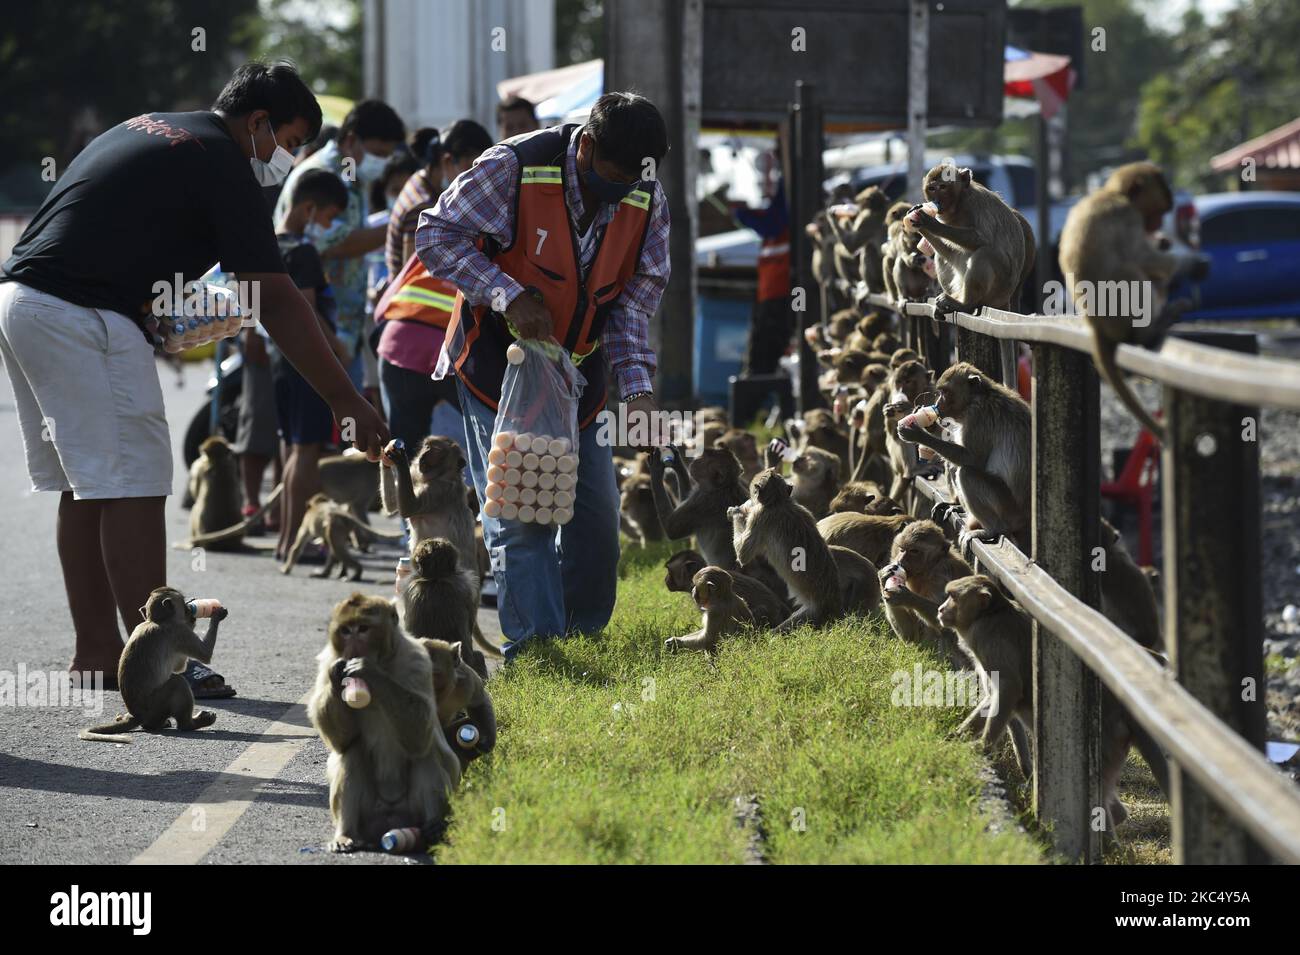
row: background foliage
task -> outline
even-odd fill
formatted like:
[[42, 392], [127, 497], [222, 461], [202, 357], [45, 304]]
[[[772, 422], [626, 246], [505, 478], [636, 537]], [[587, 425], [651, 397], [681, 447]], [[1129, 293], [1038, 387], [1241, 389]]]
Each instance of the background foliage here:
[[[61, 169], [88, 140], [108, 125], [144, 111], [208, 106], [235, 65], [248, 57], [290, 58], [299, 64], [317, 92], [356, 98], [363, 94], [360, 0], [176, 0], [68, 0], [60, 3], [7, 4], [0, 26], [0, 206], [36, 205], [49, 185], [40, 181], [40, 159], [52, 155]], [[1298, 116], [1300, 109], [1300, 3], [1295, 0], [1245, 0], [1213, 24], [1193, 4], [1176, 20], [1167, 0], [1022, 0], [1021, 6], [1046, 7], [1081, 2], [1087, 37], [1095, 27], [1105, 29], [1105, 51], [1084, 50], [1086, 85], [1070, 102], [1067, 146], [1068, 182], [1079, 189], [1087, 173], [1146, 155], [1169, 168], [1179, 185], [1201, 190], [1225, 188], [1230, 179], [1209, 173], [1209, 157]], [[555, 0], [557, 67], [600, 56], [605, 46], [602, 0]], [[961, 150], [1032, 153], [1033, 122], [1011, 119], [997, 128], [935, 137], [935, 145]], [[192, 29], [205, 28], [206, 52], [192, 51]]]

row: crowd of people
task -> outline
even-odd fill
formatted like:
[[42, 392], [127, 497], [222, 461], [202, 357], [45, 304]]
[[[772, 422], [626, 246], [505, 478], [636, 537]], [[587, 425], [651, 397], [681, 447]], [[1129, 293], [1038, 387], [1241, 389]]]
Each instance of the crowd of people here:
[[[337, 128], [328, 128], [300, 150], [284, 183], [270, 190], [277, 238], [288, 274], [315, 311], [327, 341], [354, 384], [383, 413], [392, 435], [415, 447], [426, 434], [444, 434], [464, 443], [454, 386], [430, 378], [442, 344], [442, 330], [451, 308], [427, 309], [423, 300], [410, 309], [376, 310], [391, 277], [400, 277], [414, 258], [414, 236], [421, 212], [432, 207], [445, 188], [494, 142], [490, 133], [474, 119], [459, 119], [442, 130], [426, 126], [409, 133], [399, 116], [387, 103], [369, 99], [356, 104]], [[285, 484], [280, 506], [265, 522], [278, 536], [276, 559], [284, 560], [311, 497], [322, 490], [317, 462], [340, 442], [330, 409], [258, 325], [242, 334], [244, 365], [238, 432], [233, 446], [240, 459], [247, 517], [258, 512], [265, 469], [273, 464], [275, 482]], [[498, 132], [521, 128], [520, 114], [528, 116], [522, 131], [538, 128], [533, 105], [514, 97], [500, 103]], [[324, 559], [320, 554], [307, 554], [304, 562]]]
[[[349, 445], [392, 469], [392, 438], [414, 451], [427, 436], [444, 435], [461, 448], [467, 480], [484, 501], [486, 458], [508, 345], [515, 339], [555, 338], [584, 366], [584, 427], [609, 398], [624, 401], [633, 416], [655, 410], [649, 324], [668, 278], [668, 213], [663, 189], [642, 173], [668, 151], [666, 126], [653, 104], [635, 94], [605, 93], [585, 123], [541, 129], [532, 103], [514, 96], [499, 103], [495, 134], [471, 118], [411, 132], [392, 106], [374, 99], [357, 102], [337, 128], [323, 126], [320, 105], [293, 65], [250, 63], [239, 68], [209, 110], [142, 114], [112, 127], [90, 142], [65, 169], [0, 270], [0, 353], [14, 391], [33, 490], [59, 492], [58, 547], [76, 638], [71, 671], [116, 673], [124, 645], [151, 593], [166, 583], [165, 499], [173, 490], [173, 454], [155, 362], [174, 321], [157, 289], [177, 279], [187, 290], [215, 270], [257, 290], [255, 321], [240, 334], [244, 366], [235, 449], [246, 521], [263, 513], [283, 558], [321, 485], [319, 463], [329, 450]], [[586, 427], [575, 478], [579, 503], [569, 524], [558, 530], [481, 518], [502, 605], [508, 654], [530, 638], [603, 627], [613, 608], [618, 544], [618, 500], [610, 447], [599, 447]], [[193, 660], [185, 676], [199, 698], [234, 694], [221, 675]], [[277, 507], [260, 507], [267, 467], [283, 487]]]

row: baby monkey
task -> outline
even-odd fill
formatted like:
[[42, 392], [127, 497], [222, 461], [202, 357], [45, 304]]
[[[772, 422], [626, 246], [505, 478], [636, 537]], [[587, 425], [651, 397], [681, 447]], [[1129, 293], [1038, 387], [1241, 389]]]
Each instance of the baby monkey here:
[[178, 730], [189, 731], [209, 726], [215, 722], [216, 714], [208, 710], [195, 711], [193, 694], [183, 674], [191, 657], [205, 664], [212, 660], [219, 622], [229, 614], [223, 606], [211, 614], [205, 635], [200, 639], [195, 630], [195, 615], [181, 593], [173, 588], [163, 587], [153, 590], [143, 610], [145, 620], [133, 630], [121, 656], [118, 672], [118, 684], [129, 715], [119, 716], [113, 723], [84, 730], [78, 735], [85, 740], [130, 744], [131, 738], [120, 733], [136, 727], [153, 733], [166, 727], [170, 719], [175, 719]]
[[[495, 745], [497, 733], [494, 709], [483, 680], [464, 660], [464, 646], [458, 642], [451, 643], [435, 639], [421, 639], [431, 660], [438, 718], [449, 746], [458, 757], [463, 770], [473, 759], [491, 752]], [[467, 724], [473, 729], [472, 733], [463, 733]]]
[[755, 624], [754, 617], [745, 601], [734, 592], [732, 575], [724, 569], [714, 566], [707, 566], [697, 572], [693, 579], [692, 596], [703, 615], [703, 627], [699, 630], [681, 637], [667, 638], [664, 649], [673, 650], [679, 648], [696, 649], [711, 653], [715, 651], [720, 640], [747, 626], [752, 628]]

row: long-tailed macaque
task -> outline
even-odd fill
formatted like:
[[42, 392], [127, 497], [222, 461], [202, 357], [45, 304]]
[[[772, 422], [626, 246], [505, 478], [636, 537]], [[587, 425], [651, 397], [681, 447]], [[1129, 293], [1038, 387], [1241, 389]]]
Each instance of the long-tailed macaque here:
[[842, 512], [825, 516], [817, 524], [818, 530], [828, 544], [847, 547], [879, 566], [887, 561], [895, 537], [902, 529], [915, 520], [912, 516], [904, 513], [888, 515], [872, 515], [853, 512]]
[[728, 509], [745, 501], [745, 490], [740, 481], [740, 464], [731, 452], [717, 448], [705, 450], [686, 467], [680, 447], [673, 447], [672, 466], [686, 497], [675, 507], [667, 496], [663, 481], [665, 463], [658, 449], [650, 451], [649, 464], [653, 489], [660, 520], [667, 537], [672, 540], [681, 540], [694, 535], [699, 550], [709, 564], [729, 570], [735, 566], [736, 555], [732, 545], [732, 527], [727, 515]]
[[[473, 513], [466, 507], [466, 488], [462, 475], [466, 462], [460, 447], [449, 437], [432, 435], [424, 439], [414, 461], [410, 461], [406, 450], [390, 443], [381, 459], [380, 491], [383, 508], [390, 515], [397, 513], [407, 522], [410, 535], [409, 547], [413, 550], [421, 539], [442, 538], [454, 545], [462, 568], [473, 571], [477, 585], [481, 583]], [[484, 637], [476, 620], [473, 635], [475, 645], [488, 655], [499, 657], [502, 653]]]
[[648, 543], [663, 540], [664, 535], [655, 502], [652, 481], [648, 475], [636, 474], [626, 477], [620, 490], [620, 527], [629, 538], [637, 542], [644, 548]]
[[204, 638], [200, 638], [195, 631], [195, 617], [183, 595], [173, 588], [163, 587], [152, 591], [143, 610], [145, 619], [133, 630], [119, 661], [118, 684], [128, 715], [119, 716], [115, 722], [81, 731], [80, 739], [128, 744], [132, 739], [122, 733], [138, 727], [156, 733], [174, 719], [179, 730], [190, 731], [209, 726], [215, 722], [216, 714], [208, 710], [195, 711], [193, 693], [183, 674], [191, 658], [206, 664], [212, 660], [219, 623], [229, 614], [223, 606], [211, 613]]
[[411, 556], [411, 573], [399, 597], [403, 606], [402, 623], [407, 633], [418, 639], [434, 639], [458, 646], [466, 662], [485, 680], [488, 674], [484, 656], [472, 643], [479, 601], [478, 581], [475, 573], [464, 567], [454, 545], [444, 539], [427, 539], [417, 543]]
[[912, 207], [907, 202], [900, 202], [891, 207], [887, 215], [887, 239], [882, 245], [882, 264], [886, 292], [895, 302], [923, 301], [929, 297], [935, 285], [936, 266], [933, 258], [920, 250], [921, 234], [907, 230], [904, 218]]
[[[335, 853], [378, 848], [384, 834], [392, 829], [419, 828], [426, 843], [434, 839], [444, 820], [448, 797], [460, 778], [461, 762], [448, 744], [439, 721], [432, 662], [424, 645], [400, 631], [395, 605], [385, 598], [357, 593], [336, 605], [330, 617], [327, 644], [318, 656], [319, 666], [315, 687], [308, 705], [310, 718], [329, 751], [327, 767], [334, 834], [328, 848]], [[344, 680], [362, 680], [369, 693], [369, 703], [358, 708], [344, 700]]]
[[[964, 665], [964, 659], [957, 648], [953, 636], [942, 628], [937, 620], [937, 609], [943, 598], [946, 584], [974, 572], [959, 553], [951, 547], [941, 528], [930, 519], [910, 522], [898, 532], [891, 546], [890, 560], [880, 572], [883, 588], [882, 597], [886, 616], [895, 634], [904, 639], [929, 646], [946, 656], [957, 667]], [[903, 587], [892, 586], [889, 578], [895, 576], [899, 567], [903, 573]]]
[[247, 518], [241, 517], [242, 493], [236, 458], [224, 436], [211, 436], [200, 444], [200, 455], [191, 466], [186, 492], [193, 502], [190, 517], [190, 538], [172, 545], [179, 549], [205, 548], [212, 550], [233, 550], [241, 548], [244, 536], [278, 501], [283, 491], [283, 484], [277, 485], [258, 510]]
[[[776, 626], [790, 615], [791, 609], [787, 602], [762, 581], [734, 568], [730, 573], [732, 580], [732, 587], [736, 594], [749, 608], [757, 625], [764, 628]], [[665, 587], [671, 592], [691, 593], [695, 575], [707, 566], [702, 556], [696, 551], [684, 550], [671, 555], [666, 562]]]
[[731, 574], [719, 567], [707, 566], [698, 571], [693, 578], [691, 594], [703, 616], [701, 630], [678, 637], [671, 637], [665, 640], [665, 649], [670, 650], [681, 648], [699, 650], [710, 653], [715, 651], [720, 640], [746, 627], [755, 626], [754, 616], [744, 600], [735, 593]]
[[970, 363], [962, 362], [949, 366], [937, 383], [939, 415], [952, 418], [960, 427], [960, 443], [940, 438], [914, 425], [898, 427], [898, 434], [903, 440], [927, 445], [954, 466], [953, 483], [968, 518], [964, 534], [987, 540], [1006, 534], [1023, 550], [1027, 550], [1030, 519], [1030, 483], [1031, 417], [1029, 405], [1016, 393], [993, 380]]
[[806, 623], [819, 627], [841, 616], [843, 602], [837, 566], [828, 546], [819, 534], [812, 514], [792, 500], [790, 487], [776, 470], [769, 468], [760, 473], [751, 484], [750, 499], [743, 507], [733, 507], [730, 513], [734, 524], [736, 557], [745, 565], [764, 557], [791, 590], [800, 608], [776, 629], [784, 631]]
[[396, 532], [385, 532], [357, 520], [345, 505], [337, 503], [324, 494], [316, 494], [309, 500], [300, 525], [285, 560], [280, 569], [283, 574], [291, 573], [307, 544], [314, 540], [321, 540], [327, 548], [326, 564], [319, 570], [312, 573], [313, 577], [328, 578], [338, 564], [341, 578], [349, 575], [354, 582], [362, 580], [363, 566], [349, 549], [349, 540], [354, 536], [361, 540], [382, 539], [399, 542], [402, 535]]
[[[494, 708], [483, 679], [465, 661], [465, 647], [457, 642], [451, 643], [436, 639], [421, 639], [432, 663], [434, 689], [437, 701], [438, 718], [449, 746], [460, 760], [463, 770], [473, 759], [491, 752], [495, 745], [497, 732]], [[473, 727], [474, 732], [462, 735], [467, 724]]]
[[432, 435], [425, 438], [413, 461], [409, 460], [406, 449], [390, 445], [385, 449], [380, 484], [381, 499], [386, 514], [399, 514], [409, 524], [411, 549], [423, 539], [444, 538], [455, 546], [463, 564], [477, 573], [474, 557], [474, 521], [465, 504], [466, 494], [462, 472], [466, 462], [460, 447], [449, 437]]
[[924, 178], [924, 197], [937, 208], [937, 218], [918, 207], [903, 217], [906, 230], [919, 232], [934, 249], [938, 280], [943, 292], [934, 304], [939, 312], [970, 311], [986, 306], [1007, 310], [1032, 270], [1037, 253], [1032, 229], [1023, 215], [1006, 204], [1003, 199], [974, 180], [970, 169], [943, 164], [933, 167]]
[[[1165, 431], [1141, 405], [1120, 372], [1115, 361], [1117, 345], [1125, 342], [1154, 349], [1190, 302], [1167, 303], [1168, 286], [1184, 274], [1200, 279], [1207, 273], [1207, 261], [1199, 256], [1174, 254], [1161, 250], [1150, 236], [1159, 230], [1164, 216], [1173, 206], [1172, 194], [1160, 167], [1148, 161], [1121, 165], [1098, 191], [1083, 199], [1070, 210], [1061, 234], [1059, 263], [1075, 304], [1091, 327], [1096, 367], [1124, 404], [1161, 442]], [[1104, 294], [1114, 288], [1118, 295]]]
[[972, 575], [949, 582], [945, 588], [946, 597], [938, 609], [938, 622], [956, 632], [960, 648], [973, 664], [981, 686], [981, 701], [960, 727], [978, 734], [987, 750], [1000, 741], [1003, 733], [1009, 729], [1022, 775], [1029, 779], [1032, 762], [1029, 740], [1034, 726], [1033, 705], [1032, 640], [1030, 621], [1001, 592], [991, 577]]

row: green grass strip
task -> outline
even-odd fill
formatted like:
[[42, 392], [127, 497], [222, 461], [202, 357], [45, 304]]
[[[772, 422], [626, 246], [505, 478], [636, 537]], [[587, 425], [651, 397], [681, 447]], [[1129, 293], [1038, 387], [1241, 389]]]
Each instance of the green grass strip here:
[[883, 617], [850, 620], [822, 632], [803, 630], [787, 637], [758, 632], [733, 638], [712, 661], [698, 653], [664, 654], [663, 640], [699, 626], [690, 596], [664, 590], [662, 563], [672, 546], [626, 551], [615, 617], [603, 635], [550, 642], [524, 653], [489, 683], [501, 730], [495, 753], [473, 764], [454, 799], [447, 840], [435, 853], [442, 863], [736, 863], [744, 860], [748, 836], [733, 820], [733, 797], [753, 793], [759, 797], [766, 835], [763, 853], [773, 863], [1034, 863], [1044, 859], [1033, 838], [1013, 830], [990, 836], [979, 808], [979, 761], [974, 745], [951, 735], [965, 713], [956, 708], [896, 706], [892, 673], [940, 666], [923, 651], [891, 636]]

